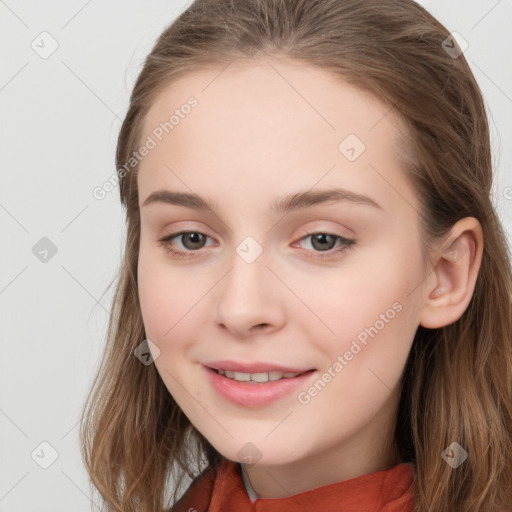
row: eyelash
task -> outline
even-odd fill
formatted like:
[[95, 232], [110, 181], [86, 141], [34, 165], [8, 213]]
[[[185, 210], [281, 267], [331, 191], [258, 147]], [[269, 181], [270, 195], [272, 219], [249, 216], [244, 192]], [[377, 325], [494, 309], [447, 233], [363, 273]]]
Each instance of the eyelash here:
[[[341, 241], [343, 245], [337, 249], [333, 250], [326, 255], [320, 253], [314, 256], [308, 256], [311, 258], [321, 260], [334, 257], [334, 255], [340, 255], [348, 251], [351, 246], [355, 244], [355, 240], [346, 238], [340, 235], [333, 233], [321, 231], [309, 231], [303, 235], [299, 241], [301, 241], [313, 235], [320, 234], [326, 234], [333, 237], [337, 240]], [[196, 257], [193, 253], [195, 252], [199, 252], [199, 250], [190, 252], [178, 251], [172, 248], [171, 244], [171, 240], [185, 234], [198, 233], [209, 238], [207, 235], [198, 231], [182, 231], [171, 234], [160, 239], [158, 241], [165, 249], [168, 252], [174, 257], [178, 259], [192, 259]]]

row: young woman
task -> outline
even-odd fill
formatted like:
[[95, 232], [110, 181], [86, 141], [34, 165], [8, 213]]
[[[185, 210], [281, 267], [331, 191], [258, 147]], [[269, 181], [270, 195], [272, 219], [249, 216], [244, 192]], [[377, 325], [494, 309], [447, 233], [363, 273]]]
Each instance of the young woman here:
[[126, 248], [113, 305], [105, 356], [84, 411], [81, 436], [86, 468], [108, 511], [312, 511], [504, 512], [512, 510], [512, 278], [506, 236], [491, 202], [492, 170], [488, 123], [481, 92], [454, 37], [423, 8], [409, 0], [195, 0], [160, 36], [137, 79], [120, 133], [116, 157], [121, 199], [127, 214]]

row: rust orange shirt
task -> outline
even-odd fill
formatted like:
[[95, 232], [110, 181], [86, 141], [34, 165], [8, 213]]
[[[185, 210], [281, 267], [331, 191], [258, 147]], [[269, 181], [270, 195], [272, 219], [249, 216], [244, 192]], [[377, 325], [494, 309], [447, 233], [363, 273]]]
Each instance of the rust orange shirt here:
[[224, 459], [217, 469], [212, 468], [195, 479], [181, 498], [170, 511], [173, 512], [341, 512], [413, 512], [413, 494], [414, 466], [410, 463], [402, 463], [387, 469], [363, 475], [347, 480], [323, 486], [284, 498], [274, 499], [258, 498], [252, 503], [242, 478], [241, 467], [239, 463]]

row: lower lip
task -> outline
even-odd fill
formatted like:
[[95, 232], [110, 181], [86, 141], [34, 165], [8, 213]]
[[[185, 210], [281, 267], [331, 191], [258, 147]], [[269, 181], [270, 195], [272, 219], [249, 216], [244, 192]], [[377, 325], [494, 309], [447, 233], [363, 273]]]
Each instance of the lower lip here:
[[257, 383], [241, 382], [231, 379], [219, 374], [214, 370], [208, 367], [204, 367], [207, 372], [211, 383], [214, 389], [222, 396], [233, 403], [247, 407], [256, 407], [268, 404], [292, 392], [307, 382], [315, 372], [315, 369], [296, 377], [290, 378], [285, 378], [275, 381], [270, 381], [262, 383]]

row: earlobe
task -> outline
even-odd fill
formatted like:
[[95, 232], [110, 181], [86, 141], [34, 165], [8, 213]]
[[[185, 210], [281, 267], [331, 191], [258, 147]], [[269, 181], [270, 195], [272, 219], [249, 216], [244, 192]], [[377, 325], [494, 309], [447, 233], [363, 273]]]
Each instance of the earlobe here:
[[425, 289], [425, 296], [420, 313], [419, 322], [423, 327], [433, 329], [452, 324], [462, 316], [472, 298], [481, 262], [483, 250], [483, 237], [481, 225], [476, 218], [468, 217], [457, 222], [452, 229], [448, 240], [439, 248], [439, 252], [435, 257], [435, 264]]

